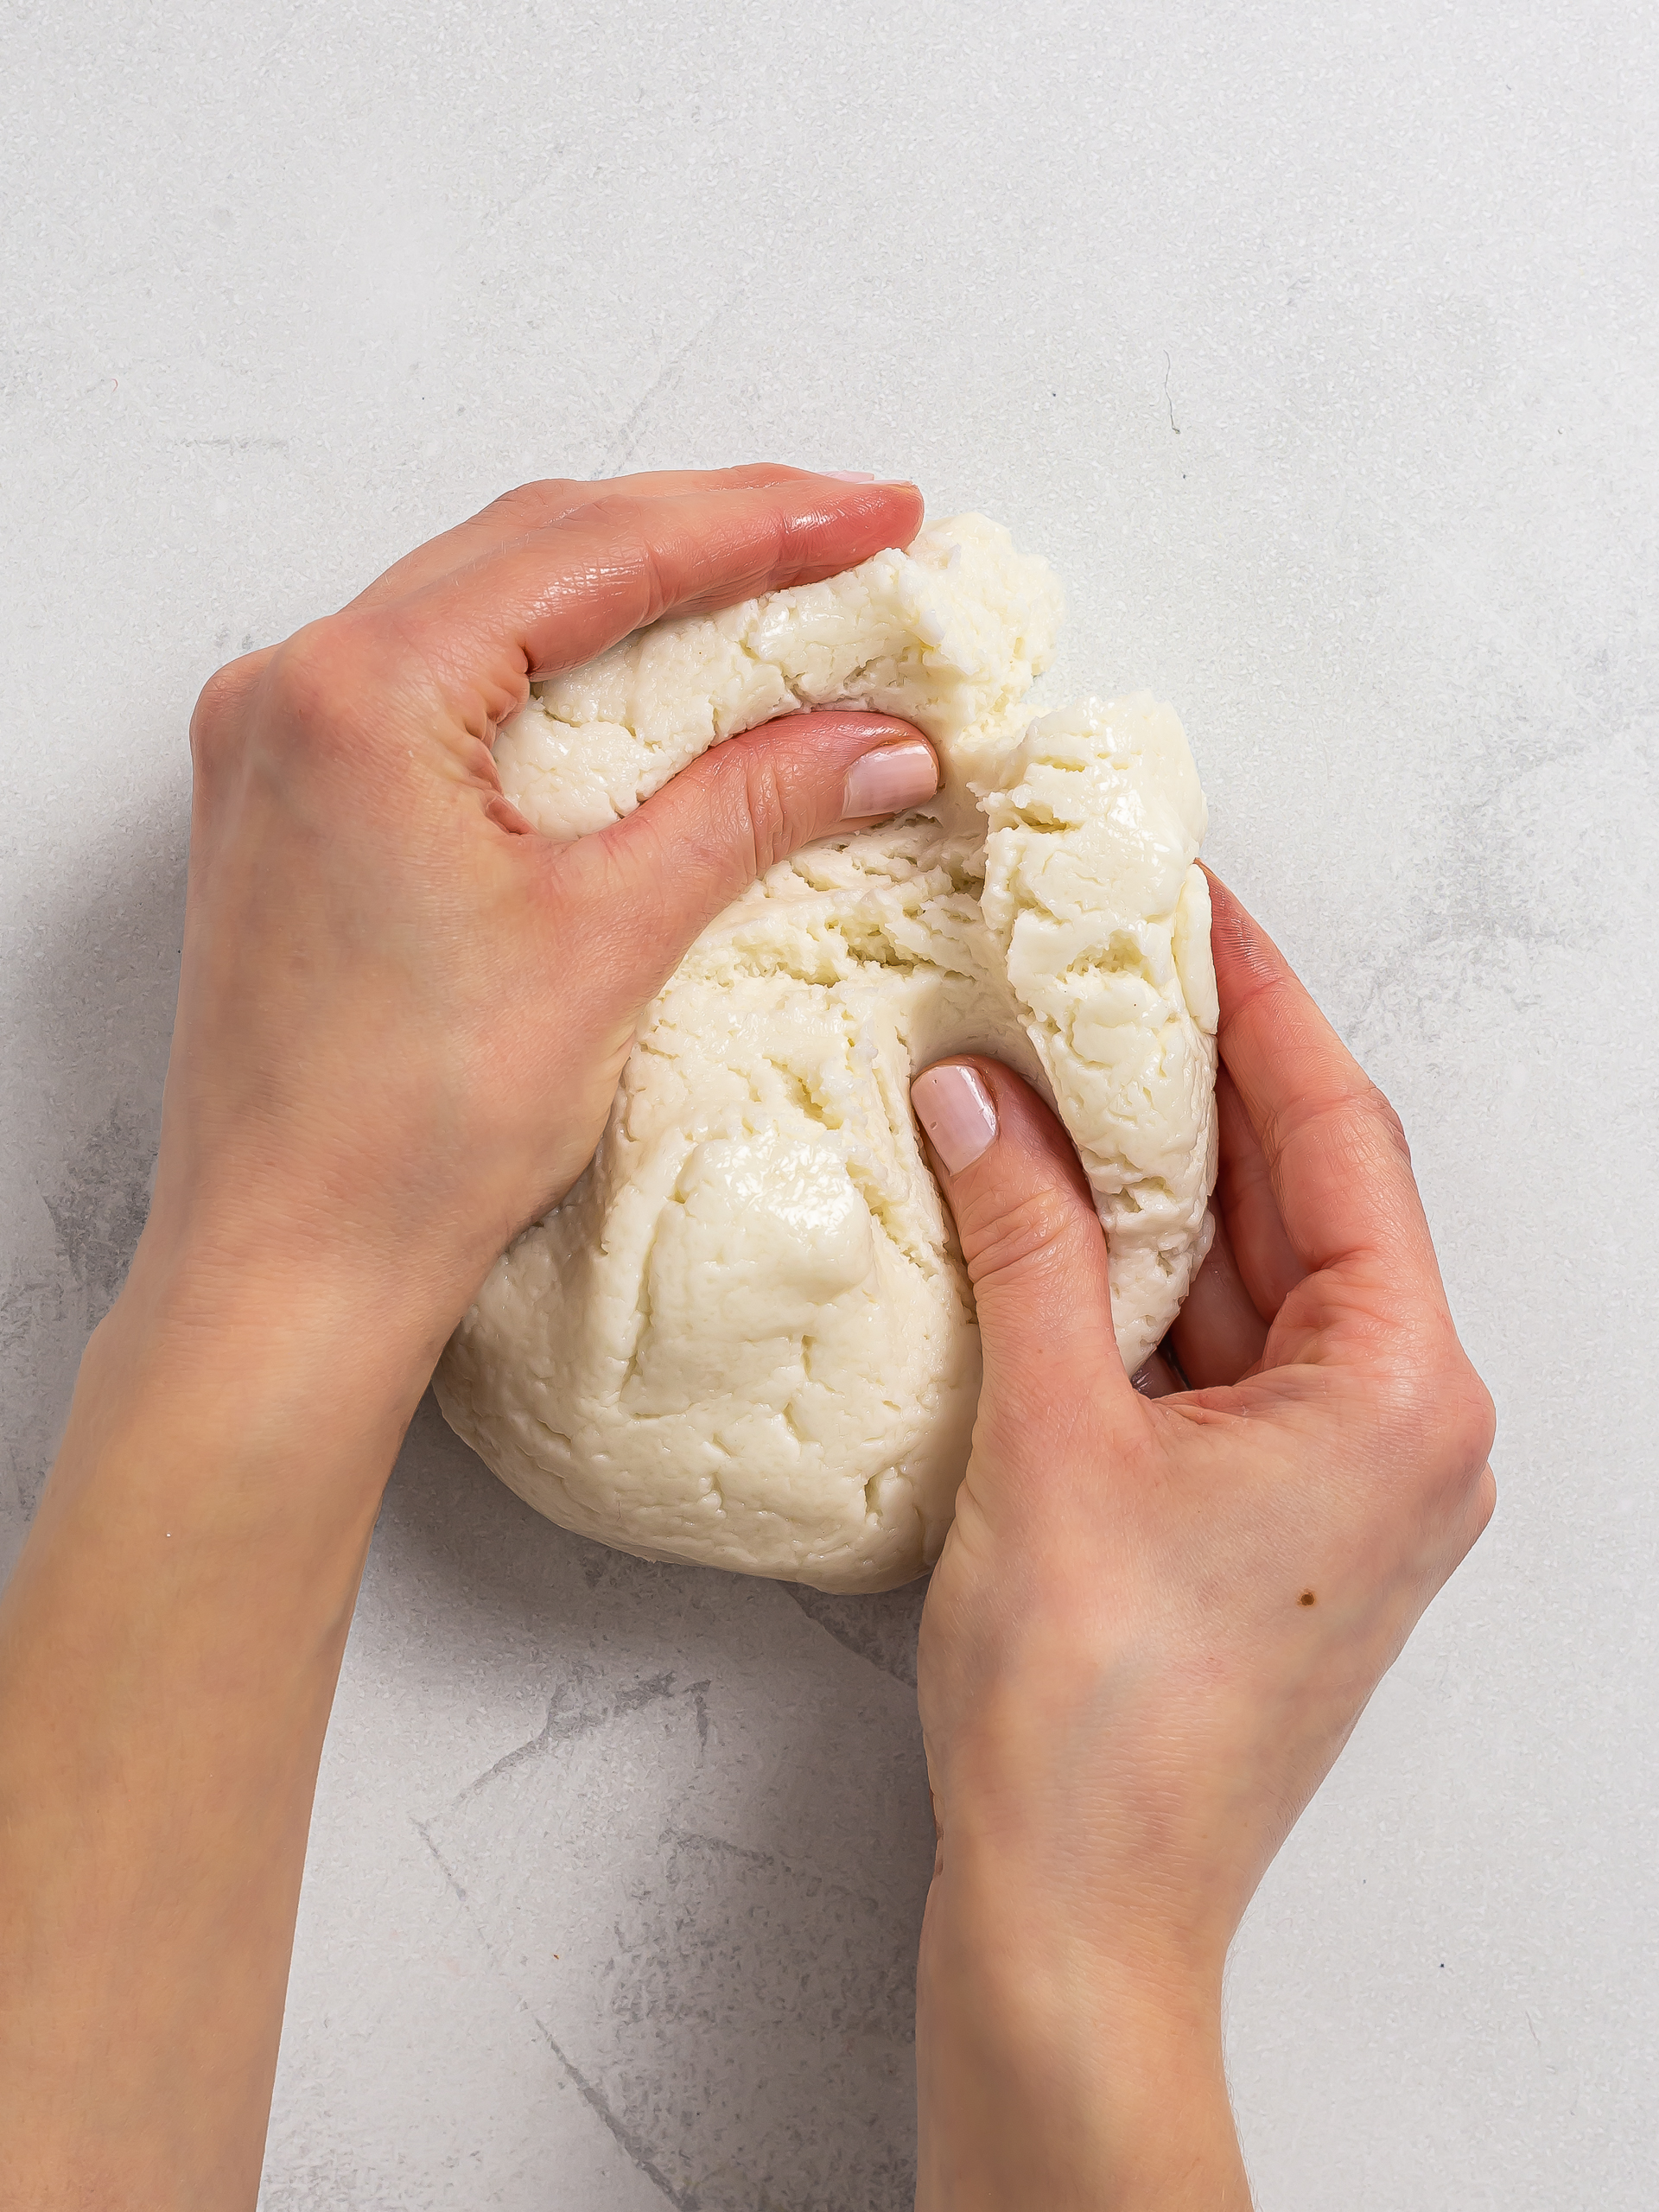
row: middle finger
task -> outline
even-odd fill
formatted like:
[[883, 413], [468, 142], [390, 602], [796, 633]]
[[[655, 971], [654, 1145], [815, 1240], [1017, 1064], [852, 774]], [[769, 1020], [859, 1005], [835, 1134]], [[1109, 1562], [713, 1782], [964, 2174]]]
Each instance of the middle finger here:
[[362, 619], [383, 628], [391, 652], [416, 650], [442, 687], [456, 722], [475, 734], [524, 702], [529, 682], [585, 662], [635, 629], [670, 613], [689, 613], [731, 606], [761, 593], [828, 577], [913, 537], [921, 518], [922, 497], [913, 486], [837, 483], [804, 474], [778, 484], [654, 499], [612, 494], [587, 505], [545, 531], [529, 532], [502, 550]]
[[1194, 1281], [1170, 1333], [1173, 1349], [1189, 1383], [1195, 1389], [1234, 1384], [1260, 1360], [1268, 1330], [1240, 1274], [1224, 1220], [1217, 1218], [1211, 1247]]
[[1218, 1212], [1227, 1229], [1237, 1274], [1263, 1322], [1270, 1324], [1290, 1292], [1306, 1274], [1285, 1228], [1265, 1154], [1231, 1077], [1224, 1065], [1217, 1073], [1217, 1093], [1220, 1161], [1217, 1193]]

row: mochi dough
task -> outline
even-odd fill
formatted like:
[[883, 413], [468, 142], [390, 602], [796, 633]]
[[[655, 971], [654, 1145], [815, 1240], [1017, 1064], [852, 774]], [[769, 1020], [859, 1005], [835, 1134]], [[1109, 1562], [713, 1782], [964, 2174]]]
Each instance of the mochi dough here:
[[845, 1592], [880, 1591], [916, 1577], [938, 1556], [968, 1454], [981, 1373], [971, 1289], [908, 1103], [912, 1074], [944, 1053], [979, 1050], [1013, 1065], [1056, 1107], [1080, 1154], [1109, 1244], [1115, 1333], [1131, 1372], [1168, 1329], [1211, 1240], [1217, 1007], [1206, 880], [1196, 865], [1205, 804], [1179, 721], [1149, 695], [1081, 702], [1033, 719], [1020, 701], [1050, 656], [1062, 604], [1052, 573], [982, 517], [965, 516], [829, 581], [643, 629], [582, 669], [548, 680], [499, 734], [495, 753], [505, 794], [544, 835], [567, 841], [624, 816], [710, 745], [778, 715], [836, 703], [899, 714], [933, 741], [944, 770], [937, 799], [880, 828], [822, 841], [773, 868], [708, 927], [644, 1017], [595, 1158], [564, 1199], [501, 1256], [445, 1351], [434, 1386], [449, 1424], [522, 1498], [564, 1527], [645, 1558], [696, 1562]]

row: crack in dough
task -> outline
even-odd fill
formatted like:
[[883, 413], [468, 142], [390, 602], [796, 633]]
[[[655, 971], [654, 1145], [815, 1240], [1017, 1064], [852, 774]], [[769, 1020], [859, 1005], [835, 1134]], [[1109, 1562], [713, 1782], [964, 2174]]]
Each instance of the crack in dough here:
[[639, 632], [586, 667], [548, 682], [501, 732], [496, 751], [505, 794], [547, 836], [568, 840], [623, 816], [713, 743], [804, 706], [851, 704], [901, 715], [933, 740], [944, 772], [936, 801], [878, 829], [824, 841], [775, 866], [705, 931], [645, 1017], [595, 1159], [563, 1201], [502, 1255], [443, 1356], [435, 1388], [449, 1423], [523, 1498], [567, 1528], [645, 1557], [705, 1563], [843, 1591], [886, 1589], [925, 1571], [942, 1546], [968, 1452], [981, 1370], [970, 1287], [908, 1104], [912, 1073], [946, 1052], [982, 1050], [1015, 1067], [1057, 1108], [1077, 1147], [1111, 1247], [1114, 1326], [1131, 1370], [1164, 1335], [1208, 1246], [1214, 1169], [1215, 988], [1206, 880], [1195, 864], [1205, 807], [1179, 721], [1148, 695], [1082, 702], [1032, 720], [1022, 698], [1050, 655], [1061, 605], [1052, 573], [981, 517], [944, 522], [838, 578]]

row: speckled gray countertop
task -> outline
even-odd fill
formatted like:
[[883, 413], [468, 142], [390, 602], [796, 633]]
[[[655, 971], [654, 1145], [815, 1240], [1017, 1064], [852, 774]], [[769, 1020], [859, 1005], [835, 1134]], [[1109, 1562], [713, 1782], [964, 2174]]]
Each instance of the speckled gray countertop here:
[[[1057, 562], [1071, 589], [1061, 683], [1158, 690], [1181, 709], [1211, 798], [1211, 856], [1282, 941], [1405, 1115], [1464, 1332], [1499, 1402], [1500, 1517], [1388, 1682], [1252, 1911], [1231, 1977], [1231, 2066], [1265, 2212], [1646, 2212], [1659, 2137], [1654, 1426], [1656, 772], [1654, 21], [1640, 6], [402, 6], [242, 0], [236, 8], [22, 2], [6, 11], [3, 271], [5, 759], [0, 1151], [6, 1557], [35, 1500], [85, 1330], [111, 1296], [143, 1216], [179, 944], [191, 700], [218, 661], [334, 605], [404, 549], [524, 476], [766, 456], [917, 475], [936, 513], [980, 505]], [[383, 1513], [324, 1764], [270, 2140], [265, 2211], [900, 2212], [909, 2192], [912, 1957], [931, 1848], [912, 1686], [917, 1594], [842, 1601], [610, 1555], [538, 1522], [422, 1409]]]

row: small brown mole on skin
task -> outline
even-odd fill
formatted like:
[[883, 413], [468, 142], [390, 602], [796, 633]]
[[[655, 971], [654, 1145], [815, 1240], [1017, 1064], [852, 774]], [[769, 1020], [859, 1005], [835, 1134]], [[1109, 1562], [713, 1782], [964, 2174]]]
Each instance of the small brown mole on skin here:
[[1306, 1589], [1301, 1592], [1298, 1603], [1304, 1607], [1313, 1606], [1316, 1602], [1316, 1593], [1311, 1589]]

